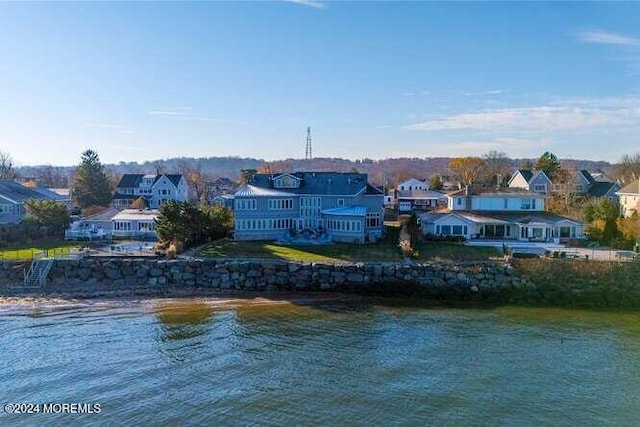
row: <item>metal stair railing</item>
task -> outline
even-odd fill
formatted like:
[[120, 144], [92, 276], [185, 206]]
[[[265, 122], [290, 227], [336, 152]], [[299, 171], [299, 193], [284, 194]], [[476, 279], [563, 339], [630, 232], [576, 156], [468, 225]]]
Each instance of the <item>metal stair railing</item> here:
[[34, 258], [30, 266], [29, 270], [24, 273], [24, 287], [42, 287], [46, 283], [46, 279], [54, 263], [54, 258], [43, 258], [44, 252], [40, 254], [34, 254]]

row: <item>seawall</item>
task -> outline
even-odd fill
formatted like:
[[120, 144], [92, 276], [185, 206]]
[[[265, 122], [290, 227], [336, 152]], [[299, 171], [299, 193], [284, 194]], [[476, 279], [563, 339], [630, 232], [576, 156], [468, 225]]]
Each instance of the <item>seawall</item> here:
[[22, 287], [24, 269], [28, 269], [29, 262], [0, 262], [0, 296], [15, 296], [41, 294], [80, 298], [126, 296], [158, 296], [191, 295], [230, 291], [278, 292], [335, 292], [416, 297], [437, 300], [474, 301], [501, 304], [517, 304], [640, 308], [640, 269], [627, 271], [612, 284], [613, 270], [589, 271], [584, 261], [553, 261], [533, 263], [522, 260], [514, 264], [496, 262], [342, 263], [299, 262], [272, 260], [194, 259], [165, 260], [120, 258], [86, 258], [75, 260], [56, 260], [43, 288], [29, 289]]

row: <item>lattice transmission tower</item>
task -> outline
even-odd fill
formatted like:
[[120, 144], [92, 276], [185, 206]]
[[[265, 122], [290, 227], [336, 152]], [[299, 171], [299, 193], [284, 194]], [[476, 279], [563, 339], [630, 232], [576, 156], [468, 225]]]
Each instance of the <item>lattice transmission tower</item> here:
[[309, 126], [307, 129], [306, 145], [305, 156], [305, 160], [310, 161], [312, 160], [312, 144], [311, 133], [311, 129]]

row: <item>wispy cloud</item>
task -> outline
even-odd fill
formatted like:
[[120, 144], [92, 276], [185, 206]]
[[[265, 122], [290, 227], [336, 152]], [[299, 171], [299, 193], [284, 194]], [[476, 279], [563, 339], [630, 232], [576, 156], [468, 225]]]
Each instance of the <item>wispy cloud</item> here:
[[315, 0], [282, 0], [289, 3], [293, 3], [318, 9], [325, 9], [327, 5], [323, 2]]
[[594, 30], [590, 31], [585, 31], [578, 33], [579, 40], [588, 43], [616, 45], [636, 47], [640, 47], [640, 38], [633, 37], [614, 33], [600, 30]]
[[421, 131], [472, 130], [498, 133], [531, 132], [538, 133], [547, 132], [576, 131], [590, 128], [620, 126], [640, 126], [640, 98], [608, 98], [604, 99], [570, 101], [550, 105], [519, 108], [490, 109], [477, 112], [463, 113], [437, 117], [424, 121], [406, 126], [407, 129]]
[[423, 96], [430, 95], [432, 91], [428, 91], [424, 90], [422, 91], [413, 92], [411, 91], [405, 92], [401, 95], [405, 97], [419, 96]]

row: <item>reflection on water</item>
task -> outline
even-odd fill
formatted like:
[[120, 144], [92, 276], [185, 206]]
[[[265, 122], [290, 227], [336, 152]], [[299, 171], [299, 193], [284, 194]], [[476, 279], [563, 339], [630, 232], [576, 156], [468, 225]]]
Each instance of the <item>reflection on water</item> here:
[[[3, 353], [0, 378], [4, 394], [17, 402], [98, 402], [103, 406], [99, 421], [120, 424], [359, 424], [418, 424], [597, 425], [604, 424], [637, 425], [640, 421], [640, 318], [637, 314], [507, 307], [487, 309], [408, 306], [397, 301], [341, 297], [318, 300], [303, 297], [293, 301], [190, 299], [30, 308], [0, 311], [0, 334]], [[96, 422], [97, 418], [48, 414], [48, 424]], [[0, 425], [40, 423], [44, 420], [0, 413]]]
[[207, 326], [214, 311], [212, 307], [204, 302], [195, 300], [191, 301], [187, 300], [181, 300], [172, 302], [161, 302], [155, 308], [155, 313], [163, 330], [162, 340], [179, 340], [189, 338], [193, 338], [206, 333]]

